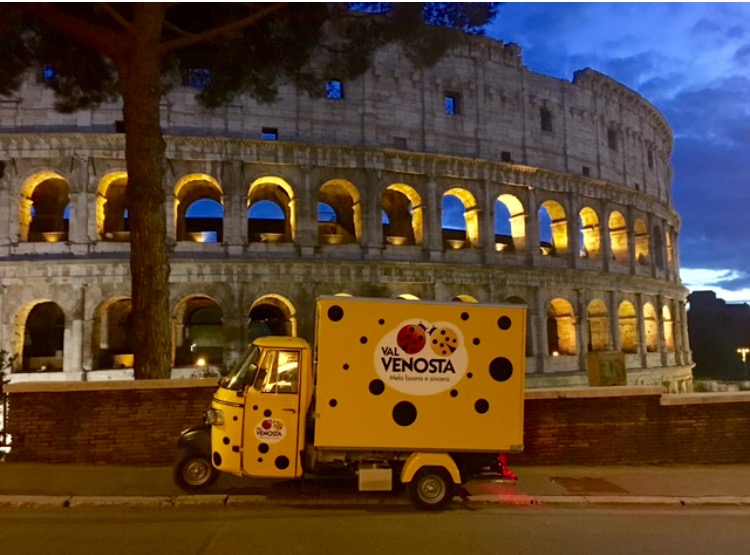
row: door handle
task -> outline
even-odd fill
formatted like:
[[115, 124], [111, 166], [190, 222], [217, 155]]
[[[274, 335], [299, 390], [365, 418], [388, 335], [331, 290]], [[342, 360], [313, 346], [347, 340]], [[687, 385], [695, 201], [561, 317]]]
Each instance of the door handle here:
[[285, 408], [281, 410], [284, 411], [288, 411], [286, 412], [296, 413], [296, 410], [292, 408]]

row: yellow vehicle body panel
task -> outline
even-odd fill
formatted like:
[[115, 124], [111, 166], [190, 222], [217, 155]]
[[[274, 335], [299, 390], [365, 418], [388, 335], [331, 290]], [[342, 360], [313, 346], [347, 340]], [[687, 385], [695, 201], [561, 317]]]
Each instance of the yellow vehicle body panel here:
[[405, 484], [411, 482], [416, 474], [421, 468], [428, 467], [436, 467], [445, 468], [449, 473], [454, 483], [458, 485], [462, 483], [460, 472], [453, 458], [449, 455], [445, 453], [423, 453], [420, 452], [411, 454], [403, 466], [400, 478], [401, 482]]
[[213, 425], [211, 430], [212, 460], [214, 466], [219, 470], [237, 475], [242, 475], [242, 444], [241, 446], [244, 414], [244, 397], [238, 396], [236, 391], [232, 391], [224, 388], [218, 388], [212, 401], [211, 409], [222, 411], [224, 420], [222, 425]]
[[316, 326], [317, 345], [315, 431], [314, 445], [318, 448], [429, 451], [467, 451], [486, 452], [517, 451], [523, 444], [523, 414], [525, 359], [526, 307], [518, 305], [486, 305], [460, 302], [446, 303], [338, 297], [324, 297], [318, 300]]

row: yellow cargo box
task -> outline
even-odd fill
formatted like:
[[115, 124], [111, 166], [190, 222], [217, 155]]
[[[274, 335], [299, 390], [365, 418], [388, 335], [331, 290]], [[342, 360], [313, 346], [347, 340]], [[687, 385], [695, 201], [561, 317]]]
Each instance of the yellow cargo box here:
[[323, 297], [318, 300], [316, 329], [317, 345], [315, 431], [314, 445], [319, 448], [430, 451], [455, 451], [514, 452], [522, 449], [525, 361], [526, 307], [517, 305], [488, 305], [456, 302], [446, 303], [338, 297]]

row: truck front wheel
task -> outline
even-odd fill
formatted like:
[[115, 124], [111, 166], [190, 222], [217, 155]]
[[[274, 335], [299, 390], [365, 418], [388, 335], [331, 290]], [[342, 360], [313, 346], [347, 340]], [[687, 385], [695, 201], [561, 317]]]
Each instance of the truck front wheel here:
[[191, 450], [186, 450], [179, 455], [174, 464], [173, 469], [173, 478], [177, 486], [184, 491], [192, 493], [206, 488], [212, 485], [218, 477], [219, 472], [214, 469], [208, 456], [197, 451]]
[[447, 470], [439, 467], [426, 467], [419, 470], [412, 480], [408, 485], [409, 496], [413, 504], [418, 508], [424, 510], [436, 510], [441, 508], [451, 501], [454, 495], [455, 490], [455, 486]]

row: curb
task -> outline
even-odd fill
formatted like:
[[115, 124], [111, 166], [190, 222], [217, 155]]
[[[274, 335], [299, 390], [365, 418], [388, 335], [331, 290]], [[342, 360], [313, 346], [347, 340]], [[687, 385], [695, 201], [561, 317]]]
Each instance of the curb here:
[[[270, 498], [260, 495], [189, 495], [173, 497], [159, 496], [48, 496], [26, 495], [0, 495], [0, 508], [66, 508], [121, 507], [154, 508], [226, 507], [239, 508], [266, 505], [289, 506], [402, 506], [411, 504], [405, 497], [381, 498], [369, 498], [365, 496], [310, 498]], [[750, 506], [750, 497], [716, 496], [690, 497], [659, 496], [539, 496], [520, 495], [478, 495], [465, 498], [456, 497], [455, 501], [487, 505], [508, 506], [570, 506], [574, 505], [593, 506], [646, 506]]]

